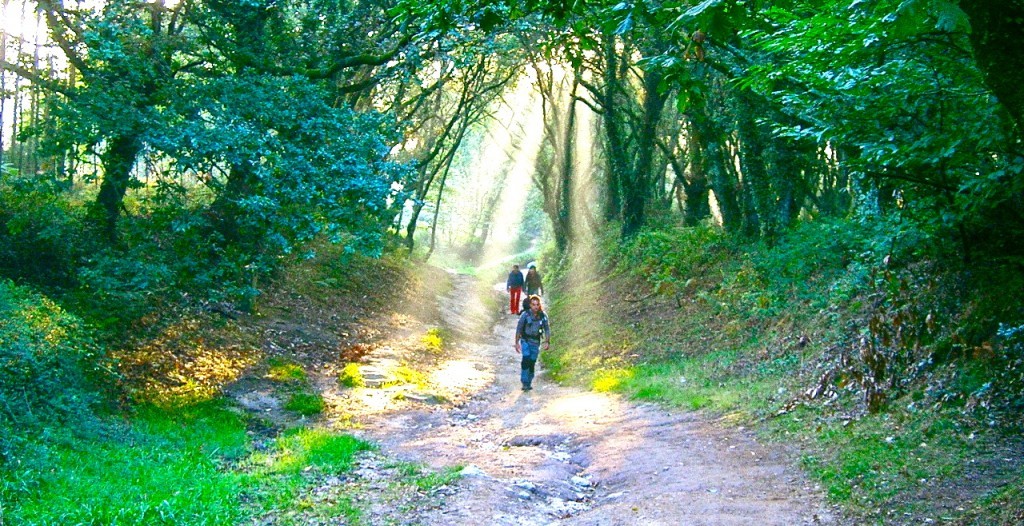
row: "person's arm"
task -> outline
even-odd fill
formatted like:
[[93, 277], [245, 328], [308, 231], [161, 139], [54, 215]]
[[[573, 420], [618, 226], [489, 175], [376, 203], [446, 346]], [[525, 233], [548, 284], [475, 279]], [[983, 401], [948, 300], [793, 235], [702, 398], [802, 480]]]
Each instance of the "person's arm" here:
[[544, 345], [545, 345], [544, 350], [550, 349], [550, 326], [549, 321], [546, 314], [542, 322], [543, 326], [543, 330], [545, 338]]
[[526, 320], [525, 315], [521, 316], [517, 324], [515, 335], [515, 340], [514, 347], [516, 352], [521, 354], [521, 347], [520, 340], [525, 326]]

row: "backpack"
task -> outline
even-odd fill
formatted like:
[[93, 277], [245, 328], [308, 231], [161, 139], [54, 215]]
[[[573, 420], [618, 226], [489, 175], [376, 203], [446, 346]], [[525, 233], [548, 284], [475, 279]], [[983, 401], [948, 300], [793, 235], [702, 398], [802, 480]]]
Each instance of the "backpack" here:
[[[541, 334], [541, 330], [546, 319], [546, 314], [542, 312], [540, 318], [534, 321], [531, 313], [525, 313], [524, 316], [527, 316], [527, 320], [524, 326], [522, 337], [531, 340], [538, 340]], [[532, 328], [535, 332], [530, 332]]]

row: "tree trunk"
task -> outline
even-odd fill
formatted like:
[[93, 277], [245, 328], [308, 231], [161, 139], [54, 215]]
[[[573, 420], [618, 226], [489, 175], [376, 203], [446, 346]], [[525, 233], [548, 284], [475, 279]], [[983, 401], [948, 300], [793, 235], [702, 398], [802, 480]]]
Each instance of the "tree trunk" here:
[[1024, 2], [1017, 0], [961, 0], [958, 5], [968, 16], [971, 26], [970, 38], [978, 65], [984, 75], [986, 83], [1007, 110], [1016, 127], [1016, 135], [1020, 138], [1024, 119], [1024, 68]]
[[665, 104], [665, 95], [658, 91], [663, 76], [655, 69], [644, 72], [644, 98], [642, 124], [637, 143], [636, 161], [629, 174], [630, 178], [623, 185], [623, 215], [622, 236], [627, 238], [637, 233], [644, 226], [646, 203], [652, 192], [651, 183], [654, 155], [656, 147], [657, 129]]
[[414, 237], [419, 216], [426, 202], [422, 200], [415, 200], [412, 209], [406, 229], [405, 245], [409, 252], [413, 251], [415, 246]]
[[210, 208], [215, 218], [216, 228], [228, 243], [236, 243], [244, 238], [239, 220], [242, 213], [238, 206], [239, 200], [253, 193], [252, 184], [252, 171], [244, 165], [235, 163], [230, 166], [226, 183], [223, 190], [215, 199]]
[[714, 193], [722, 220], [723, 228], [730, 232], [738, 232], [742, 227], [742, 215], [736, 189], [737, 182], [732, 177], [732, 172], [727, 165], [727, 146], [724, 132], [709, 113], [709, 109], [705, 103], [691, 113], [691, 121], [703, 151], [703, 162], [702, 170], [708, 177], [711, 189]]
[[107, 149], [101, 156], [101, 162], [104, 173], [99, 192], [94, 205], [96, 210], [102, 215], [102, 223], [108, 238], [111, 242], [116, 241], [116, 228], [124, 197], [131, 180], [131, 173], [138, 155], [142, 148], [142, 144], [138, 136], [133, 134], [114, 137], [108, 141]]
[[431, 225], [431, 232], [428, 250], [424, 258], [425, 260], [429, 259], [435, 249], [437, 226], [444, 192], [447, 178], [450, 172], [451, 167], [450, 163], [445, 169], [439, 184], [438, 195]]
[[612, 33], [605, 33], [604, 38], [605, 69], [602, 105], [604, 110], [603, 120], [605, 136], [608, 146], [606, 150], [607, 158], [607, 168], [605, 176], [605, 197], [603, 209], [605, 221], [613, 221], [622, 216], [622, 186], [621, 179], [626, 172], [628, 163], [618, 103], [618, 99], [621, 88], [618, 76], [618, 58], [615, 37]]
[[692, 227], [711, 216], [707, 179], [704, 170], [705, 165], [703, 147], [703, 140], [691, 120], [687, 141], [689, 154], [689, 169], [682, 185], [682, 190], [685, 197], [685, 207], [683, 211], [683, 219], [684, 225]]
[[748, 234], [756, 235], [771, 242], [777, 234], [778, 227], [776, 220], [778, 216], [772, 185], [773, 180], [766, 165], [767, 154], [765, 142], [771, 140], [769, 133], [756, 123], [755, 116], [764, 114], [765, 108], [754, 100], [752, 94], [741, 92], [738, 96], [738, 112], [739, 118], [737, 124], [741, 144], [739, 149], [744, 183], [743, 187], [753, 209], [745, 219], [748, 225], [746, 230]]
[[573, 197], [572, 193], [575, 168], [575, 150], [576, 144], [575, 140], [576, 130], [576, 99], [578, 84], [575, 79], [568, 99], [568, 106], [566, 124], [563, 131], [562, 150], [562, 160], [560, 170], [560, 187], [558, 203], [558, 220], [560, 224], [558, 228], [562, 234], [557, 248], [561, 254], [572, 244]]

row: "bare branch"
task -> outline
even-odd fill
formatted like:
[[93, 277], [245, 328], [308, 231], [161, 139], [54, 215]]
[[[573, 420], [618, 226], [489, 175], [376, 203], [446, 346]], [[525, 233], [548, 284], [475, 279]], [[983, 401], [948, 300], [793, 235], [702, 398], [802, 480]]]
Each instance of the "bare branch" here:
[[38, 5], [45, 13], [51, 36], [58, 45], [65, 53], [68, 60], [84, 75], [91, 70], [75, 48], [72, 42], [67, 39], [65, 31], [72, 31], [80, 40], [82, 36], [78, 28], [71, 22], [62, 6], [58, 7], [51, 0], [39, 0]]

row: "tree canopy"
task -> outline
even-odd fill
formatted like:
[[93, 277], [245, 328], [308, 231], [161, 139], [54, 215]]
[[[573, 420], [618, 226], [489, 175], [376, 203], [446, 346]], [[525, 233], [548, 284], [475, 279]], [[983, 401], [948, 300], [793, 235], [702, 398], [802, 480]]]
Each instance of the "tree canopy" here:
[[[1011, 246], [1022, 234], [1019, 91], [1014, 89], [1018, 2], [998, 8], [990, 3], [937, 0], [766, 2], [720, 0], [686, 3], [616, 2], [326, 2], [257, 0], [242, 2], [206, 1], [147, 3], [35, 2], [50, 44], [20, 42], [3, 57], [4, 80], [14, 84], [12, 102], [31, 94], [32, 113], [21, 111], [18, 141], [34, 140], [44, 161], [19, 174], [24, 178], [51, 177], [63, 183], [48, 187], [70, 202], [89, 202], [81, 219], [83, 255], [97, 249], [203, 248], [198, 268], [219, 269], [240, 284], [272, 272], [281, 257], [304, 254], [316, 238], [344, 243], [353, 251], [377, 252], [397, 233], [411, 250], [423, 224], [436, 239], [437, 221], [420, 216], [426, 208], [438, 216], [459, 148], [491, 124], [496, 108], [522, 78], [532, 78], [545, 123], [532, 175], [561, 251], [602, 221], [619, 222], [623, 236], [632, 236], [650, 224], [718, 222], [727, 231], [771, 241], [801, 219], [877, 212], [903, 214], [940, 238], [954, 240], [966, 259], [981, 245]], [[40, 48], [59, 60], [40, 61]], [[8, 268], [25, 263], [12, 255]]]

